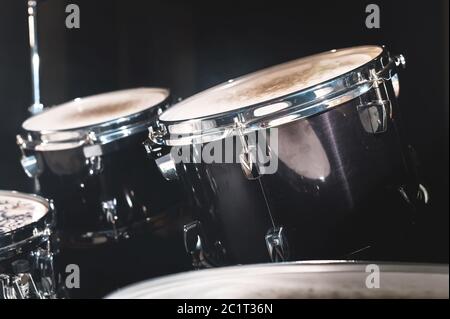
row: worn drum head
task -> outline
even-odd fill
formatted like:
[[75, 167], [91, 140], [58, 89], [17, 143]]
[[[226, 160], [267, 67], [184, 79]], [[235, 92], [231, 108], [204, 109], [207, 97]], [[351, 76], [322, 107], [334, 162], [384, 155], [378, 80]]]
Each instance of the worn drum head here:
[[169, 95], [169, 91], [162, 88], [138, 88], [136, 89], [124, 90], [75, 99], [76, 100], [57, 106], [53, 107], [42, 113], [32, 117], [24, 122], [22, 128], [28, 131], [58, 131], [73, 130], [81, 128], [90, 127], [113, 121], [142, 112], [159, 104], [166, 100]]
[[330, 51], [302, 58], [253, 73], [214, 87], [176, 104], [161, 115], [160, 119], [164, 121], [180, 121], [206, 117], [237, 110], [288, 95], [317, 85], [356, 69], [371, 61], [383, 52], [383, 48], [376, 46], [362, 46], [358, 47]]
[[46, 226], [43, 221], [47, 219], [50, 208], [49, 203], [44, 199], [38, 196], [9, 191], [0, 191], [0, 256], [3, 251], [11, 249], [15, 245], [28, 241], [39, 235], [40, 227], [39, 223], [43, 222], [42, 228]]

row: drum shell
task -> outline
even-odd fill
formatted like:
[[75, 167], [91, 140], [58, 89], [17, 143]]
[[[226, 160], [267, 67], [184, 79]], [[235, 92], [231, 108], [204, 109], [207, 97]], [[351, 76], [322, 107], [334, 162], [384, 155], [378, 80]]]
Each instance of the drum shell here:
[[[380, 254], [363, 256], [367, 258], [383, 259], [396, 252], [393, 244], [401, 240], [413, 220], [414, 203], [419, 185], [409, 149], [402, 135], [399, 110], [391, 82], [386, 79], [385, 83], [390, 102], [387, 120], [387, 131], [380, 133], [369, 132], [363, 122], [362, 106], [367, 105], [376, 95], [373, 88], [357, 98], [314, 116], [278, 126], [278, 170], [273, 174], [262, 175], [259, 181], [245, 179], [240, 164], [181, 163], [177, 165], [177, 171], [191, 197], [194, 218], [201, 221], [211, 242], [220, 241], [224, 246], [230, 264], [270, 261], [265, 242], [265, 234], [274, 226], [283, 227], [289, 244], [289, 260], [351, 258], [358, 258], [357, 251], [369, 247], [383, 247]], [[285, 163], [290, 156], [297, 160], [298, 167], [291, 168]], [[321, 174], [313, 174], [308, 167], [316, 168]], [[268, 213], [267, 204], [270, 208], [271, 214]]]
[[115, 199], [117, 203], [117, 215], [116, 228], [121, 229], [127, 229], [131, 232], [134, 226], [146, 222], [151, 226], [160, 228], [164, 226], [170, 216], [170, 208], [176, 206], [181, 200], [182, 196], [177, 182], [169, 182], [162, 177], [153, 161], [149, 161], [142, 143], [146, 134], [142, 132], [111, 142], [107, 152], [100, 156], [101, 169], [93, 173], [89, 172], [92, 168], [84, 154], [82, 147], [64, 150], [50, 151], [25, 150], [27, 156], [32, 155], [36, 156], [41, 171], [38, 177], [37, 192], [48, 198], [52, 198], [58, 208], [57, 227], [62, 239], [78, 241], [92, 233], [111, 232], [112, 226], [107, 220], [106, 215], [102, 208], [102, 203]]

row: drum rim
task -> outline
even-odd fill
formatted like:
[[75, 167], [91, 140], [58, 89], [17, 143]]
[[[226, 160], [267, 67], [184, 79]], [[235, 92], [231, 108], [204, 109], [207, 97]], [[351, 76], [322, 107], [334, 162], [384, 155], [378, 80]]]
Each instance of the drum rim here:
[[36, 245], [38, 245], [49, 238], [53, 226], [54, 218], [53, 218], [55, 209], [52, 201], [35, 194], [29, 194], [12, 190], [0, 190], [0, 195], [5, 196], [11, 195], [16, 198], [23, 198], [38, 202], [47, 208], [47, 213], [38, 220], [22, 227], [2, 234], [0, 234], [0, 261], [9, 258], [9, 252], [19, 249], [27, 245], [37, 242]]
[[[385, 46], [373, 45], [367, 45], [382, 48], [381, 53], [376, 57], [365, 64], [331, 79], [318, 84], [284, 96], [253, 105], [221, 113], [187, 120], [165, 121], [160, 119], [157, 126], [149, 128], [149, 138], [155, 143], [160, 145], [177, 146], [206, 143], [222, 139], [231, 135], [235, 135], [238, 130], [242, 135], [253, 131], [275, 127], [301, 119], [313, 116], [345, 103], [362, 95], [372, 89], [374, 82], [370, 71], [374, 70], [379, 79], [389, 80], [395, 74], [400, 63], [400, 57], [392, 57]], [[261, 116], [256, 116], [254, 112], [280, 103], [284, 103], [286, 107]], [[316, 93], [319, 89], [326, 93], [318, 98]], [[366, 47], [368, 46], [356, 46], [351, 48]], [[344, 50], [349, 48], [341, 48]]]
[[[155, 89], [164, 91], [168, 94], [164, 100], [139, 112], [122, 117], [92, 125], [75, 128], [59, 130], [45, 130], [35, 131], [26, 129], [21, 127], [22, 133], [17, 136], [17, 143], [22, 149], [46, 152], [72, 149], [88, 145], [104, 145], [146, 130], [150, 124], [151, 120], [169, 107], [170, 103], [171, 93], [170, 89], [162, 87], [140, 87], [128, 89], [113, 91], [87, 96], [82, 98], [96, 97], [100, 95], [130, 90], [147, 89]], [[63, 104], [72, 102], [68, 101]]]

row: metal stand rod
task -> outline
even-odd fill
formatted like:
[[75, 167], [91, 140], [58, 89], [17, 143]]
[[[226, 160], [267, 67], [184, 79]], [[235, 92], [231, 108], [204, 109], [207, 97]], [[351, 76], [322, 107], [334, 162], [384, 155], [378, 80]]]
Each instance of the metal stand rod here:
[[32, 86], [32, 90], [33, 104], [30, 106], [29, 111], [32, 115], [39, 113], [43, 111], [43, 105], [40, 101], [40, 88], [39, 73], [40, 61], [38, 49], [38, 42], [37, 19], [37, 0], [28, 0], [28, 22], [29, 36], [30, 52], [31, 64]]

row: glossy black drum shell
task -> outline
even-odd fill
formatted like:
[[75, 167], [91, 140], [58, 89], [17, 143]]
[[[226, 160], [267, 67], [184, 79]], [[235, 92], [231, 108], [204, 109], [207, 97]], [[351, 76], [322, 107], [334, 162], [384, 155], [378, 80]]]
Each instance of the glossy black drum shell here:
[[[261, 176], [260, 181], [246, 179], [239, 164], [182, 163], [177, 165], [178, 174], [189, 192], [193, 209], [193, 220], [199, 220], [204, 226], [208, 241], [220, 243], [224, 246], [229, 264], [264, 262], [269, 261], [265, 238], [267, 231], [275, 225], [283, 227], [286, 232], [289, 245], [289, 260], [355, 258], [363, 256], [353, 253], [372, 246], [373, 255], [363, 255], [370, 259], [383, 259], [395, 253], [396, 241], [400, 240], [413, 220], [414, 204], [419, 184], [406, 142], [401, 135], [399, 110], [390, 80], [385, 81], [391, 102], [391, 108], [388, 112], [387, 131], [382, 133], [368, 132], [361, 119], [361, 107], [375, 96], [374, 89], [356, 98], [327, 111], [308, 118], [278, 126], [279, 150], [278, 170], [273, 174]], [[328, 176], [310, 176], [298, 172], [284, 163], [290, 157], [309, 160], [312, 167], [319, 165], [321, 160], [325, 162], [319, 171], [327, 171], [326, 166], [330, 165]], [[270, 216], [261, 189], [262, 184], [271, 212]], [[313, 142], [306, 140], [306, 136], [313, 136]], [[404, 195], [408, 196], [411, 202], [406, 201]], [[296, 161], [301, 167], [303, 161]], [[321, 153], [326, 156], [314, 156]]]
[[27, 150], [27, 155], [35, 155], [42, 169], [38, 179], [39, 186], [38, 193], [43, 196], [53, 199], [58, 210], [57, 219], [57, 228], [63, 238], [71, 239], [85, 234], [111, 231], [111, 224], [106, 220], [106, 216], [102, 209], [102, 202], [117, 199], [117, 228], [132, 228], [137, 224], [147, 221], [152, 225], [159, 227], [166, 221], [169, 208], [174, 207], [183, 199], [177, 182], [166, 181], [161, 175], [154, 161], [149, 161], [142, 143], [147, 133], [141, 132], [114, 142], [115, 150], [101, 155], [101, 172], [89, 174], [90, 167], [81, 147], [73, 149], [54, 151], [33, 151]]

